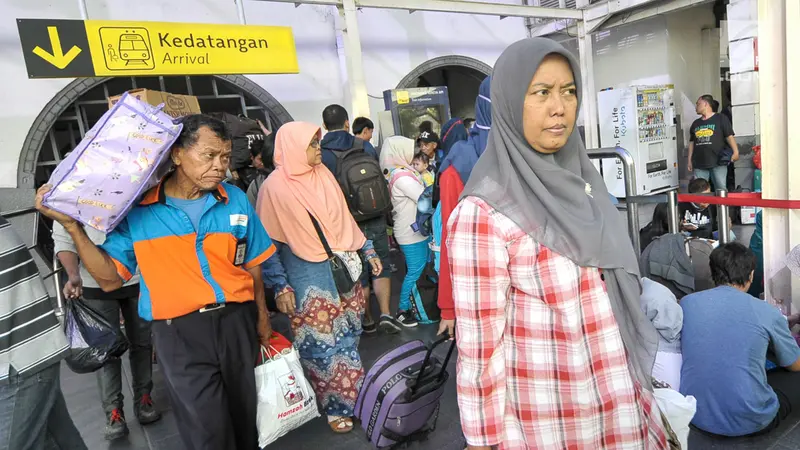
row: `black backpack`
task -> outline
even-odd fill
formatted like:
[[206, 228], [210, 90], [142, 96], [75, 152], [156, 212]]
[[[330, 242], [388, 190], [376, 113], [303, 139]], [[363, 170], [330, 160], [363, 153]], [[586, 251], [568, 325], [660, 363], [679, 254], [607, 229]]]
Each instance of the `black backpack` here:
[[432, 262], [427, 264], [422, 274], [416, 283], [419, 299], [416, 298], [417, 293], [413, 292], [410, 295], [411, 310], [417, 319], [422, 324], [429, 324], [441, 321], [441, 311], [438, 306], [438, 275]]
[[240, 115], [239, 116], [225, 112], [219, 113], [209, 114], [225, 122], [231, 135], [232, 147], [230, 166], [230, 170], [239, 170], [251, 166], [251, 150], [263, 146], [265, 136], [257, 121]]
[[357, 222], [378, 217], [386, 214], [392, 207], [388, 184], [377, 161], [374, 156], [364, 152], [364, 141], [356, 137], [352, 148], [345, 151], [332, 151], [337, 160], [334, 174], [343, 192], [350, 211]]

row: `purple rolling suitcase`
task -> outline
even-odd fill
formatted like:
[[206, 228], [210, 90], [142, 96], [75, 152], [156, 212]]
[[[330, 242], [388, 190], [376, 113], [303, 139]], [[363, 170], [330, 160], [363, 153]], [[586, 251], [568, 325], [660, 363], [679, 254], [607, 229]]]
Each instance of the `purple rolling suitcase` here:
[[448, 378], [447, 365], [455, 347], [455, 341], [453, 341], [443, 362], [431, 354], [433, 349], [447, 340], [449, 336], [445, 336], [427, 346], [421, 340], [414, 340], [392, 350], [380, 357], [369, 371], [366, 376], [355, 407], [355, 415], [360, 421], [369, 441], [379, 448], [395, 447], [413, 441], [423, 440], [435, 427], [438, 416], [440, 399]]
[[172, 165], [168, 155], [183, 126], [161, 110], [125, 93], [121, 98], [86, 134], [81, 142], [57, 167], [48, 181], [54, 188], [44, 196], [43, 202], [47, 207], [65, 214], [100, 231], [108, 233], [121, 221], [146, 190], [156, 185]]

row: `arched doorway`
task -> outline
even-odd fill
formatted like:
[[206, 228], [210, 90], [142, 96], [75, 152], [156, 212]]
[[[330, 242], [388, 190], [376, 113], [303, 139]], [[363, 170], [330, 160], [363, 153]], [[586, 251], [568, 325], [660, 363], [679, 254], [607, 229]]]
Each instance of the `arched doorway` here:
[[451, 55], [436, 58], [429, 60], [415, 68], [398, 83], [397, 88], [404, 89], [418, 87], [441, 86], [448, 86], [451, 114], [453, 117], [474, 118], [474, 103], [478, 94], [479, 86], [485, 77], [491, 74], [492, 67], [481, 61], [465, 56]]
[[[133, 77], [94, 78], [76, 79], [54, 96], [35, 120], [25, 139], [19, 161], [17, 187], [22, 188], [37, 188], [46, 182], [66, 153], [75, 148], [85, 134], [108, 109], [108, 97], [120, 94], [131, 89], [142, 88], [197, 96], [202, 112], [227, 112], [259, 119], [270, 129], [275, 129], [284, 123], [293, 120], [287, 110], [271, 95], [259, 85], [240, 75], [221, 75], [215, 76]], [[46, 260], [52, 258], [52, 243], [49, 226], [40, 226], [38, 234], [39, 246]]]
[[262, 87], [241, 75], [224, 75], [220, 76], [126, 77], [77, 79], [60, 91], [45, 107], [34, 122], [24, 142], [18, 166], [18, 188], [35, 188], [46, 182], [55, 167], [64, 155], [78, 144], [87, 130], [108, 110], [107, 98], [132, 89], [143, 88], [197, 96], [203, 112], [217, 112], [224, 111], [260, 119], [267, 126], [273, 129], [293, 119], [283, 106]]

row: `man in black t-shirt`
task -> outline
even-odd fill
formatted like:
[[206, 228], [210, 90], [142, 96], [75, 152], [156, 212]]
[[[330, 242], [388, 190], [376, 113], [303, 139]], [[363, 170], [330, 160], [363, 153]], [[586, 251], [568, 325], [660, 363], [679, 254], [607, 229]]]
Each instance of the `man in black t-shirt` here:
[[729, 147], [733, 152], [731, 162], [738, 160], [739, 153], [731, 123], [726, 116], [715, 113], [713, 105], [715, 101], [711, 95], [703, 95], [696, 101], [696, 111], [701, 117], [694, 121], [690, 129], [689, 158], [688, 169], [694, 172], [698, 178], [703, 178], [713, 183], [715, 189], [725, 189], [727, 185], [727, 164], [719, 165], [719, 155], [724, 149]]

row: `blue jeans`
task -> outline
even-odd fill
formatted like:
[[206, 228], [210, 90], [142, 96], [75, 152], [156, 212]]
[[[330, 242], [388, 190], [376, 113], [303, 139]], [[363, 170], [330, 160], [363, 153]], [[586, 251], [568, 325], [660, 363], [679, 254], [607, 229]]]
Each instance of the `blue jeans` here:
[[399, 308], [400, 311], [408, 311], [411, 307], [410, 296], [413, 294], [418, 295], [416, 284], [422, 274], [429, 259], [429, 244], [430, 238], [421, 242], [408, 245], [399, 245], [405, 257], [407, 269], [400, 293]]
[[69, 414], [60, 386], [60, 364], [56, 363], [37, 373], [23, 377], [12, 377], [8, 384], [0, 385], [0, 450], [42, 450], [46, 449], [71, 450], [86, 450], [87, 448], [79, 432], [76, 428]]
[[727, 189], [727, 180], [728, 166], [717, 166], [711, 169], [694, 169], [694, 173], [697, 178], [702, 178], [707, 180], [713, 184], [713, 190], [722, 189]]

